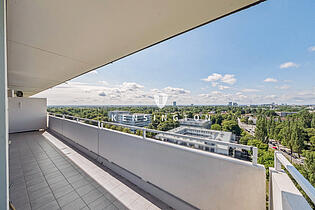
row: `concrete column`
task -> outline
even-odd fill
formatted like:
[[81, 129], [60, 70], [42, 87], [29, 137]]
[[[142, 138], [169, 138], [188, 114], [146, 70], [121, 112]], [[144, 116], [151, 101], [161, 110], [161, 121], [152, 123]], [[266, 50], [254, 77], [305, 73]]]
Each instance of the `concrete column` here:
[[8, 107], [7, 98], [7, 61], [6, 50], [7, 52], [6, 43], [6, 0], [0, 0], [0, 209], [8, 209], [8, 202], [9, 198], [8, 189], [8, 118], [7, 105]]

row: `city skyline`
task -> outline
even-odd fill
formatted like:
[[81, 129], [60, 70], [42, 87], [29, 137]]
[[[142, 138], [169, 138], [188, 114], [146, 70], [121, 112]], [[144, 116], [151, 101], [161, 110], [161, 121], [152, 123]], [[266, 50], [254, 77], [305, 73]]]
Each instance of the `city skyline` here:
[[154, 95], [163, 93], [168, 95], [168, 106], [174, 101], [181, 105], [195, 104], [210, 105], [226, 104], [230, 101], [234, 101], [240, 104], [282, 103], [291, 104], [315, 104], [315, 87], [314, 83], [315, 73], [315, 29], [312, 25], [315, 21], [314, 9], [315, 3], [309, 0], [298, 2], [283, 0], [277, 1], [268, 1], [251, 8], [229, 16], [144, 50], [86, 74], [60, 85], [35, 95], [35, 97], [48, 97], [48, 105], [154, 105]]

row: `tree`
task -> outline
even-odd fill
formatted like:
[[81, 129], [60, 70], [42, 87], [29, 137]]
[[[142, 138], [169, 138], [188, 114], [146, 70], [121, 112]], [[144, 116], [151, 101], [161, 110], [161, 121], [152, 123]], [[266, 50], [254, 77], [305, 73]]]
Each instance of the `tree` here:
[[312, 120], [312, 115], [308, 112], [310, 111], [304, 110], [300, 112], [299, 115], [299, 122], [301, 126], [302, 127], [306, 128], [310, 128], [311, 127], [311, 123], [313, 119]]
[[131, 133], [131, 130], [128, 128], [123, 128], [123, 130], [122, 131], [126, 133]]
[[305, 151], [304, 150], [303, 155], [305, 158], [304, 164], [299, 165], [295, 165], [297, 168], [306, 179], [309, 180], [312, 185], [315, 186], [315, 151]]
[[256, 122], [255, 137], [264, 143], [268, 143], [269, 139], [268, 138], [267, 121], [267, 119], [265, 117], [259, 116]]
[[138, 129], [136, 131], [136, 135], [141, 136], [143, 135], [143, 131], [142, 131]]
[[311, 150], [314, 151], [315, 151], [315, 136], [312, 136], [310, 139]]
[[315, 113], [312, 114], [311, 127], [314, 128], [315, 128]]
[[220, 125], [218, 124], [212, 124], [211, 127], [212, 130], [221, 130], [222, 129]]
[[243, 123], [248, 124], [249, 118], [248, 116], [242, 118], [239, 120]]
[[248, 141], [252, 140], [254, 137], [250, 135], [246, 134], [246, 135], [241, 137], [239, 143], [245, 145], [249, 144], [248, 143]]
[[294, 123], [292, 130], [291, 139], [291, 140], [293, 144], [294, 149], [298, 154], [299, 156], [299, 158], [301, 153], [303, 148], [304, 148], [304, 137], [303, 132], [301, 128], [298, 124], [299, 123]]
[[280, 132], [281, 139], [281, 143], [286, 146], [289, 147], [291, 155], [292, 153], [292, 152], [294, 144], [291, 137], [292, 133], [292, 122], [290, 120], [286, 120], [283, 126], [283, 127]]
[[237, 122], [233, 120], [225, 120], [224, 122], [223, 120], [222, 126], [222, 130], [224, 131], [228, 131], [233, 133], [238, 136], [241, 134], [241, 130], [240, 127], [239, 127]]

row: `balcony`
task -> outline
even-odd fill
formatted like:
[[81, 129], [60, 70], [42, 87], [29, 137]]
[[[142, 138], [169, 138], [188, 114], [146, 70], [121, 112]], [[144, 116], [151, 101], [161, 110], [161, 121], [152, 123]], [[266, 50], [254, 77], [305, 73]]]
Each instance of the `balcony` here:
[[[142, 129], [143, 136], [128, 134], [104, 128], [103, 122], [93, 122], [94, 125], [84, 123], [85, 119], [62, 116], [46, 116], [47, 102], [27, 97], [48, 89], [83, 74], [190, 30], [262, 2], [264, 0], [232, 0], [190, 1], [184, 0], [179, 3], [160, 1], [151, 2], [147, 1], [81, 1], [69, 0], [67, 4], [53, 1], [8, 1], [0, 0], [0, 167], [0, 209], [9, 209], [9, 201], [18, 209], [189, 209], [215, 209], [266, 210], [266, 183], [265, 168], [257, 163], [258, 148], [207, 139], [214, 148], [226, 147], [243, 149], [252, 154], [251, 161], [239, 160], [229, 156], [187, 147], [193, 141], [200, 148], [206, 148], [203, 137], [192, 137], [130, 126], [131, 129]], [[275, 167], [270, 169], [269, 209], [312, 209], [287, 175], [287, 170], [314, 203], [315, 201], [314, 188], [305, 179], [281, 154], [275, 154]], [[157, 133], [162, 136], [174, 136], [182, 145], [161, 141], [147, 137], [146, 132]], [[21, 97], [11, 104], [15, 92]]]
[[[10, 134], [10, 198], [17, 209], [42, 209], [46, 208], [55, 209], [157, 209], [218, 209], [265, 209], [265, 170], [263, 166], [257, 164], [257, 153], [253, 152], [253, 162], [240, 160], [227, 156], [148, 138], [145, 136], [146, 132], [155, 132], [161, 135], [172, 135], [170, 133], [126, 125], [119, 125], [135, 129], [142, 129], [144, 136], [139, 136], [104, 128], [104, 123], [110, 122], [101, 122], [69, 116], [57, 116], [49, 115], [47, 131]], [[276, 167], [270, 169], [270, 209], [311, 209], [304, 198], [294, 185], [285, 172], [281, 170], [281, 164], [285, 166], [295, 177], [310, 196], [314, 195], [314, 188], [296, 171], [292, 171], [292, 167], [281, 154], [276, 154]], [[222, 145], [257, 151], [242, 145], [212, 140], [216, 147]], [[188, 137], [196, 140], [199, 137]]]
[[86, 158], [70, 148], [54, 137], [47, 132], [36, 132], [19, 133], [10, 135], [10, 198], [15, 208], [23, 210], [32, 209], [133, 209], [168, 209], [168, 206], [154, 197], [149, 195], [109, 169]]
[[[262, 166], [228, 157], [155, 140], [115, 131], [83, 123], [78, 120], [71, 120], [53, 116], [49, 116], [48, 133], [20, 134], [13, 135], [12, 146], [26, 150], [21, 154], [29, 154], [29, 145], [35, 145], [30, 154], [35, 154], [38, 149], [38, 155], [29, 157], [34, 159], [42, 157], [41, 145], [55, 144], [55, 146], [64, 142], [79, 150], [84, 154], [100, 163], [129, 181], [136, 185], [152, 197], [158, 198], [159, 202], [152, 202], [153, 206], [158, 207], [155, 203], [160, 203], [178, 209], [206, 209], [212, 206], [216, 208], [227, 209], [235, 208], [240, 209], [265, 209], [265, 170]], [[93, 167], [97, 168], [99, 164], [90, 167], [80, 166], [81, 160], [76, 164], [67, 163], [74, 168], [83, 167], [78, 173], [82, 174], [82, 171], [91, 176], [91, 179], [98, 180], [103, 175], [95, 175]], [[137, 209], [122, 200], [123, 196], [118, 195], [116, 199], [131, 209]], [[46, 146], [47, 150], [52, 152], [52, 159], [58, 151], [54, 146]], [[58, 153], [64, 152], [63, 157], [69, 155], [62, 145]], [[29, 143], [20, 143], [24, 136]], [[59, 172], [63, 175], [63, 160]], [[227, 197], [234, 202], [223, 202]], [[105, 184], [104, 189], [111, 192]], [[96, 183], [91, 181], [99, 188]]]

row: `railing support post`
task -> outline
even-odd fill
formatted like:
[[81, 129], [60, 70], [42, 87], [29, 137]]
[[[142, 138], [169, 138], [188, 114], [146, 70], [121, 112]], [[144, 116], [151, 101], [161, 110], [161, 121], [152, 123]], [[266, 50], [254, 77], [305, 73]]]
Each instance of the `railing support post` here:
[[277, 154], [280, 152], [276, 151], [274, 153], [274, 166], [275, 170], [280, 171], [281, 169], [281, 164], [278, 158], [277, 159]]
[[143, 129], [143, 138], [146, 138], [146, 129]]
[[258, 148], [257, 147], [253, 147], [253, 154], [252, 163], [255, 165], [257, 165], [258, 152]]

